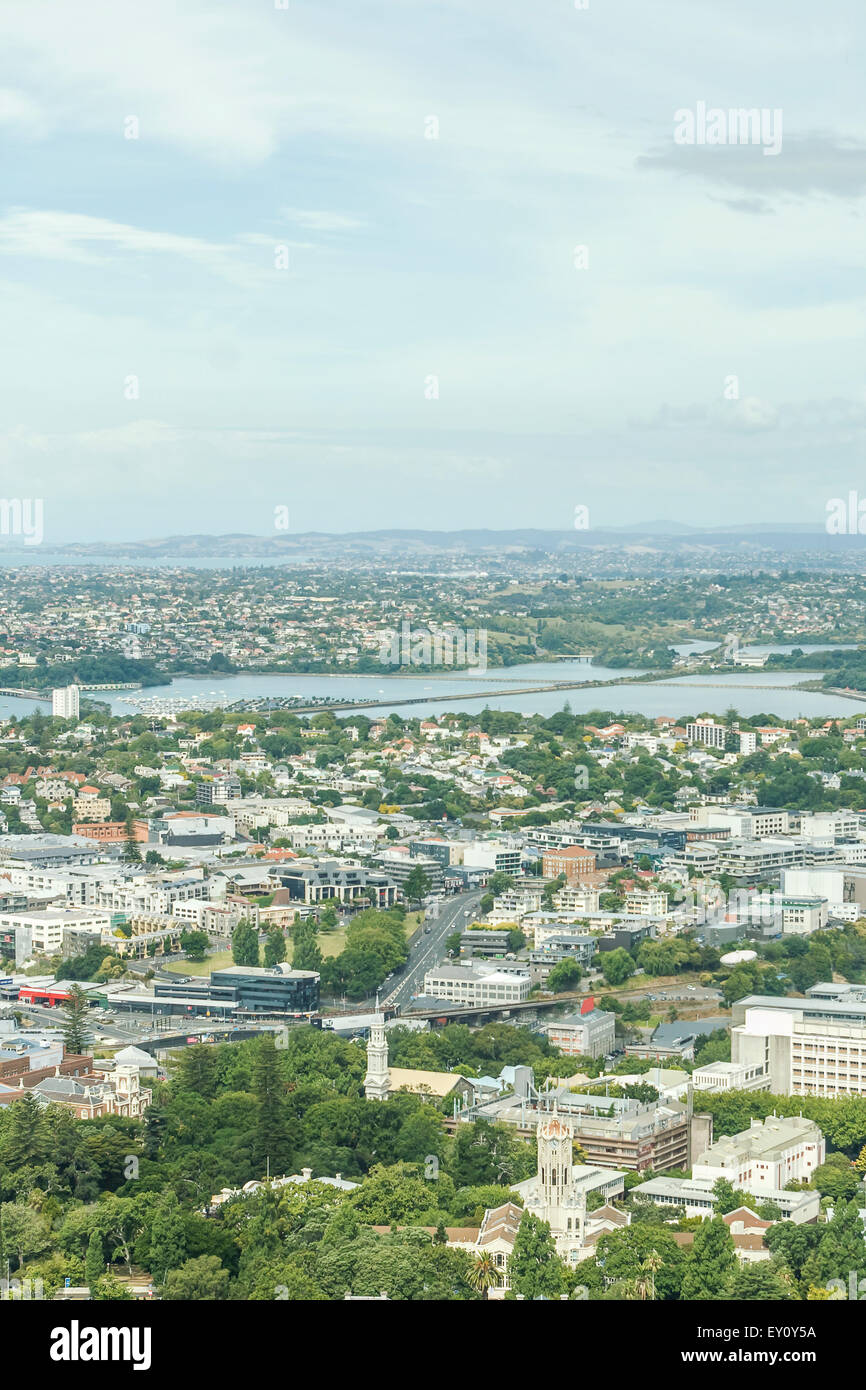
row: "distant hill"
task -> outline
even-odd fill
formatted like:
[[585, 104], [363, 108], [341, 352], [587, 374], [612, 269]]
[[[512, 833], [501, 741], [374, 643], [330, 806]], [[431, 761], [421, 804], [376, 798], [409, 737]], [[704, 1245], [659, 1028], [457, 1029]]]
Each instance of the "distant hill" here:
[[866, 536], [833, 536], [805, 525], [760, 523], [714, 528], [693, 527], [682, 523], [659, 520], [618, 528], [560, 531], [526, 528], [500, 530], [478, 529], [447, 531], [392, 529], [338, 534], [314, 532], [261, 536], [242, 534], [172, 536], [137, 542], [94, 542], [51, 546], [56, 555], [130, 558], [322, 558], [338, 553], [343, 557], [406, 556], [448, 552], [480, 555], [535, 552], [552, 554], [591, 549], [626, 549], [637, 547], [652, 550], [801, 553], [864, 549]]

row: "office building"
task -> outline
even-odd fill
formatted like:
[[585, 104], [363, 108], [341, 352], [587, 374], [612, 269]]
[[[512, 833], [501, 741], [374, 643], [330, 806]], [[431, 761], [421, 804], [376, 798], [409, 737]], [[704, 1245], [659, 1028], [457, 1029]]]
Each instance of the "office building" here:
[[446, 999], [465, 1007], [474, 1007], [522, 1002], [527, 999], [531, 988], [531, 976], [522, 967], [512, 970], [479, 963], [471, 967], [463, 965], [442, 965], [430, 970], [424, 977], [424, 993], [435, 998]]
[[615, 1041], [615, 1017], [613, 1013], [593, 1008], [591, 999], [586, 1001], [589, 1006], [586, 1011], [569, 1015], [548, 1025], [545, 1029], [549, 1042], [567, 1055], [581, 1055], [595, 1058], [612, 1052]]
[[825, 1158], [825, 1143], [823, 1133], [813, 1121], [799, 1116], [783, 1117], [774, 1114], [762, 1120], [753, 1118], [748, 1129], [736, 1134], [719, 1138], [693, 1162], [692, 1177], [713, 1182], [721, 1178], [730, 1181], [735, 1188], [757, 1195], [785, 1188], [789, 1182], [810, 1181]]
[[768, 1072], [771, 1092], [786, 1095], [866, 1096], [866, 990], [863, 986], [828, 984], [811, 987], [805, 999], [750, 995], [734, 1003], [732, 1011], [732, 1062], [754, 1067], [763, 1067]]

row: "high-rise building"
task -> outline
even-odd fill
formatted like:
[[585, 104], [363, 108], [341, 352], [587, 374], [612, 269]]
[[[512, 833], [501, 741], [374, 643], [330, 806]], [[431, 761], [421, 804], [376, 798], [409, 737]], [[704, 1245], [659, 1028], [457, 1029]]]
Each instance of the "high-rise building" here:
[[823, 983], [811, 987], [804, 998], [749, 995], [732, 1006], [731, 1053], [733, 1063], [763, 1068], [769, 1078], [769, 1088], [774, 1094], [832, 1097], [866, 1096], [866, 989], [859, 984]]
[[52, 691], [52, 716], [67, 719], [79, 719], [79, 687], [73, 684], [62, 688], [57, 688]]
[[688, 741], [702, 743], [708, 746], [724, 748], [727, 734], [726, 726], [718, 724], [711, 718], [700, 718], [692, 722], [686, 724], [686, 732]]

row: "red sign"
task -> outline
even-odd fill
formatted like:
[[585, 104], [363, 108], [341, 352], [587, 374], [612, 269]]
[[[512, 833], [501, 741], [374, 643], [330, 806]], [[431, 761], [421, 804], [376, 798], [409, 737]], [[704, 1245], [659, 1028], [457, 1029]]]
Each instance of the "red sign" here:
[[594, 1008], [594, 1000], [593, 996], [587, 996], [583, 1001], [581, 1007], [581, 1015], [591, 1012]]

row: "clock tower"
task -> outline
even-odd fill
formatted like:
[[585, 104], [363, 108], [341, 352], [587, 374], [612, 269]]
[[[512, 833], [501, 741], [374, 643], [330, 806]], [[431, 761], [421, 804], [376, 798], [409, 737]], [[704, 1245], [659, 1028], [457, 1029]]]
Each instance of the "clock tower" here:
[[565, 1259], [583, 1247], [586, 1212], [585, 1194], [576, 1187], [574, 1179], [573, 1150], [573, 1129], [570, 1121], [560, 1115], [555, 1102], [552, 1112], [542, 1116], [537, 1124], [538, 1173], [531, 1192], [526, 1199], [526, 1208], [549, 1225], [559, 1253]]
[[388, 1099], [390, 1088], [390, 1077], [387, 1042], [384, 1017], [379, 1007], [377, 998], [377, 1006], [367, 1045], [367, 1071], [364, 1081], [365, 1098], [384, 1100]]

